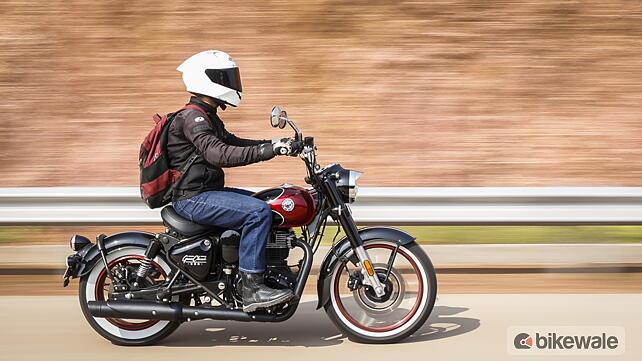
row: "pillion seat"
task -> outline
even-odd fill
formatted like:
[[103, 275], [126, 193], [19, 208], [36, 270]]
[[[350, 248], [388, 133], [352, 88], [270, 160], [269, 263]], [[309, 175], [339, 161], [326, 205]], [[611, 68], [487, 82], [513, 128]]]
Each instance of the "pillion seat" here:
[[171, 205], [164, 207], [161, 211], [161, 217], [165, 226], [166, 226], [180, 234], [188, 237], [214, 230], [221, 228], [217, 227], [195, 223], [180, 216]]

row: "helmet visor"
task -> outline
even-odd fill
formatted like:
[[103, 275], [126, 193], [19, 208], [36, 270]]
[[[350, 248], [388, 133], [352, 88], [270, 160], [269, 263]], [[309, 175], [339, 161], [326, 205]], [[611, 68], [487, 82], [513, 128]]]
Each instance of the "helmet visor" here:
[[211, 81], [215, 83], [235, 90], [240, 92], [242, 89], [240, 75], [239, 70], [236, 66], [232, 68], [220, 69], [206, 69], [205, 73]]

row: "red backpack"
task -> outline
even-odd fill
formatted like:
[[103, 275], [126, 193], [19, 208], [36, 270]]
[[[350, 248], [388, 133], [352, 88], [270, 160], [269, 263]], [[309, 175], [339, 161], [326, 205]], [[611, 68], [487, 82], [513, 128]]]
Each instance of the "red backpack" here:
[[167, 151], [168, 134], [170, 125], [176, 114], [182, 110], [190, 108], [197, 109], [206, 115], [205, 111], [196, 105], [190, 104], [176, 112], [165, 115], [154, 114], [153, 119], [156, 124], [144, 139], [139, 151], [140, 185], [141, 197], [148, 206], [153, 209], [168, 204], [171, 199], [174, 190], [183, 176], [199, 155], [197, 150], [194, 151], [180, 170], [172, 169], [169, 168], [169, 157]]

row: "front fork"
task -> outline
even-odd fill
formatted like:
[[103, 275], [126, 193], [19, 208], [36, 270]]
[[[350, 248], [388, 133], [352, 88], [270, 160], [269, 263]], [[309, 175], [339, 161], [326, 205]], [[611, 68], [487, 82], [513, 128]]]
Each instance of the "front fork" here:
[[368, 255], [363, 246], [359, 246], [354, 249], [362, 267], [361, 271], [364, 276], [363, 283], [367, 284], [374, 289], [375, 293], [378, 297], [382, 297], [384, 294], [384, 285], [382, 285], [378, 277], [375, 273]]
[[342, 200], [333, 181], [326, 179], [324, 183], [324, 187], [330, 196], [330, 200], [332, 207], [332, 216], [337, 220], [343, 229], [358, 259], [357, 267], [361, 267], [361, 271], [364, 277], [363, 283], [371, 286], [374, 290], [376, 295], [380, 297], [385, 294], [384, 287], [375, 272], [368, 254], [363, 245], [363, 241], [360, 236], [349, 208]]

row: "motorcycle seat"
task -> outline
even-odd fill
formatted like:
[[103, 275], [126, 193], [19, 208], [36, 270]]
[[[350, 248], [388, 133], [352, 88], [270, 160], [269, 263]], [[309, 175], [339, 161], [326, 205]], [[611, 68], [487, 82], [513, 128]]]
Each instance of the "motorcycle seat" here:
[[195, 223], [179, 215], [171, 205], [164, 207], [161, 211], [161, 217], [165, 226], [184, 236], [190, 237], [202, 233], [210, 232], [217, 229], [222, 229], [216, 226], [206, 225]]

